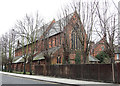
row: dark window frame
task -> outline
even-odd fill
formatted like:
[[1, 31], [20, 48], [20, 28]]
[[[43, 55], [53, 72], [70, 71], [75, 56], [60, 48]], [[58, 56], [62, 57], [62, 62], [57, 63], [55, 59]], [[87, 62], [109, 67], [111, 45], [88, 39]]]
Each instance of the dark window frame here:
[[61, 33], [60, 36], [60, 41], [59, 39], [60, 42], [60, 46], [61, 44]]
[[53, 41], [51, 37], [51, 49], [53, 46]]
[[55, 38], [55, 47], [56, 45], [56, 36]]
[[[73, 30], [71, 34], [71, 38], [72, 44], [71, 45], [71, 49], [80, 49], [81, 48], [80, 45], [81, 45], [80, 40], [79, 40], [77, 35], [74, 30]], [[76, 28], [77, 30], [77, 27], [73, 28], [75, 29]]]
[[61, 57], [59, 55], [57, 58], [57, 64], [60, 64], [61, 62]]

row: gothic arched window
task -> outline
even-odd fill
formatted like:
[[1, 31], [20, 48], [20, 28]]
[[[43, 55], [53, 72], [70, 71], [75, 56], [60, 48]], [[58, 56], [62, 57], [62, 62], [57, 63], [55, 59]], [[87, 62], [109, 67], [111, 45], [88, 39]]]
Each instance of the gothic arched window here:
[[73, 31], [71, 35], [72, 39], [72, 49], [75, 49], [75, 35], [76, 35], [74, 31]]
[[74, 49], [80, 49], [80, 40], [79, 40], [77, 35], [73, 29], [71, 36], [72, 45], [71, 48]]

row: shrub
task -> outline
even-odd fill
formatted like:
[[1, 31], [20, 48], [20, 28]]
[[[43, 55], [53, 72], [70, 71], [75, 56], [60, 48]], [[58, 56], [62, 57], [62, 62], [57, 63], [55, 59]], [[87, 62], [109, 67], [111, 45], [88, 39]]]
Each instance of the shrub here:
[[[63, 56], [62, 63], [62, 64], [66, 64], [66, 61], [64, 57]], [[70, 64], [70, 59], [68, 59], [68, 64]]]
[[75, 64], [80, 64], [81, 62], [81, 56], [80, 52], [77, 52], [75, 58]]
[[100, 59], [100, 63], [109, 63], [110, 62], [110, 58], [107, 53], [106, 53], [103, 51], [100, 52], [100, 53], [95, 56], [99, 61]]

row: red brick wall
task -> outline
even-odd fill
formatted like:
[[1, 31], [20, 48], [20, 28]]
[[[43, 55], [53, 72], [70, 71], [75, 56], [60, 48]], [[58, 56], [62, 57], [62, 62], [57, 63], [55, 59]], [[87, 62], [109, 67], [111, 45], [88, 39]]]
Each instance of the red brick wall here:
[[21, 56], [22, 54], [22, 49], [18, 49], [20, 50], [16, 50], [15, 53], [15, 58], [17, 56]]
[[[94, 49], [94, 53], [93, 51], [92, 55], [95, 56], [100, 53], [100, 52], [105, 50], [105, 48], [104, 41], [102, 40], [100, 41], [99, 42], [95, 48]], [[104, 50], [102, 50], [102, 47], [104, 47]]]
[[[22, 47], [20, 48], [15, 50], [15, 57], [18, 56], [22, 56], [23, 55], [22, 51]], [[24, 48], [24, 52], [26, 53], [27, 51], [28, 54], [31, 53], [31, 44], [29, 44], [28, 47], [28, 52], [27, 49], [27, 44]], [[39, 51], [40, 50], [38, 46], [39, 46], [39, 44], [37, 40], [35, 47], [35, 51], [36, 53], [36, 49], [37, 47]]]

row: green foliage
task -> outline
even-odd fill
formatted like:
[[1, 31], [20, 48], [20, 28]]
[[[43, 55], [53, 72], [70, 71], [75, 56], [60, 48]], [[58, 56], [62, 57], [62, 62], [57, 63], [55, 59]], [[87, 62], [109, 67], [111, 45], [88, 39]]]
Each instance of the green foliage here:
[[81, 56], [80, 52], [77, 52], [75, 58], [75, 64], [80, 64], [81, 62]]
[[110, 62], [110, 58], [108, 54], [103, 51], [100, 52], [100, 53], [95, 56], [99, 61], [100, 59], [100, 63], [109, 63]]
[[64, 57], [62, 60], [62, 64], [65, 64], [66, 63]]
[[[67, 64], [65, 58], [63, 56], [62, 63], [63, 64]], [[70, 59], [68, 59], [68, 64], [70, 64]]]

